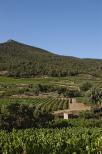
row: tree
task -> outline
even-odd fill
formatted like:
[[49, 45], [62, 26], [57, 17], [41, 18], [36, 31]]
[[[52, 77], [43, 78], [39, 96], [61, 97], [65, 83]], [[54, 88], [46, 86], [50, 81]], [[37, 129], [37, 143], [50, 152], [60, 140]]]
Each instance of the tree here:
[[71, 88], [73, 89], [67, 88], [66, 92], [64, 94], [65, 97], [73, 98], [74, 97], [79, 97], [80, 95], [80, 90], [77, 88]]
[[80, 87], [81, 90], [86, 91], [90, 90], [90, 89], [92, 86], [93, 85], [89, 82], [84, 82]]
[[[11, 131], [13, 128], [20, 129], [33, 128], [37, 128], [46, 127], [47, 123], [55, 118], [54, 117], [52, 114], [51, 114], [47, 112], [43, 112], [37, 109], [36, 108], [36, 107], [23, 104], [17, 103], [12, 103], [7, 106], [6, 105], [6, 110], [4, 110], [3, 111], [1, 107], [0, 110], [0, 129], [3, 129]], [[1, 114], [1, 109], [2, 111], [2, 112]]]
[[101, 104], [102, 93], [102, 89], [94, 87], [93, 89], [92, 87], [90, 98], [92, 103], [97, 104], [95, 105]]

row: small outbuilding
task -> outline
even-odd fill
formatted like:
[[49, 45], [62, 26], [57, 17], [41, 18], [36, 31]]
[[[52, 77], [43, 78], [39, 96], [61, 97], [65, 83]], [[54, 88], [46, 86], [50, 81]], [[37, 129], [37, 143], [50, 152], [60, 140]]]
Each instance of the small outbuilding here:
[[72, 99], [72, 101], [70, 101], [69, 106], [70, 107], [66, 110], [55, 111], [53, 114], [54, 114], [56, 120], [57, 119], [65, 119], [74, 118], [78, 118], [79, 116], [79, 112], [84, 111], [91, 110], [91, 106], [86, 105], [83, 103], [77, 103], [75, 99]]

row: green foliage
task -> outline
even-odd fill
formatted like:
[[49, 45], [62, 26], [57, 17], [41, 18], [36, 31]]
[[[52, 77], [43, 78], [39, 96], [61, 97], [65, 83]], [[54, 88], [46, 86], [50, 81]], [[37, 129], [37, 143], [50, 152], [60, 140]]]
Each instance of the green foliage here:
[[64, 94], [65, 97], [73, 98], [74, 97], [79, 97], [81, 94], [79, 89], [77, 88], [67, 88], [66, 92]]
[[49, 128], [55, 128], [53, 129], [57, 128], [61, 129], [59, 128], [63, 128], [68, 127], [66, 128], [74, 126], [73, 125], [70, 121], [66, 120], [63, 120], [59, 119], [61, 120], [56, 120], [49, 122]]
[[84, 112], [80, 112], [79, 116], [82, 118], [87, 119], [96, 118], [96, 117], [94, 113], [95, 112], [87, 111], [82, 111]]
[[1, 111], [0, 114], [0, 129], [12, 130], [13, 128], [22, 129], [30, 128], [35, 127], [39, 128], [40, 127], [45, 127], [47, 123], [53, 119], [53, 115], [47, 112], [43, 112], [39, 110], [37, 110], [34, 106], [30, 107], [27, 105], [21, 105], [18, 103], [13, 103], [7, 106], [5, 106], [5, 109], [1, 107], [0, 110]]
[[84, 91], [88, 91], [92, 86], [93, 85], [89, 82], [84, 82], [80, 87], [80, 89]]
[[101, 116], [99, 113], [93, 114], [92, 112], [88, 112], [88, 114], [83, 112], [84, 113], [80, 113], [79, 118], [75, 119], [74, 117], [74, 119], [64, 120], [59, 119], [61, 120], [54, 120], [49, 122], [48, 127], [51, 128], [60, 128], [58, 129], [63, 128], [73, 128], [71, 129], [77, 128], [75, 129], [79, 128], [83, 128], [81, 129], [86, 128], [91, 128], [89, 129], [94, 128], [102, 128], [102, 113], [101, 111]]
[[35, 88], [40, 92], [46, 92], [44, 93], [48, 92], [55, 91], [54, 87], [50, 85], [46, 84], [37, 84], [39, 85]]
[[83, 128], [84, 129], [79, 128], [75, 129], [70, 129], [66, 128], [68, 129], [37, 129], [33, 130], [33, 129], [24, 130], [20, 130], [18, 131], [14, 130], [10, 133], [3, 131], [0, 132], [0, 153], [3, 154], [23, 154], [21, 153], [28, 154], [86, 154], [88, 153], [93, 154], [98, 153], [102, 153], [102, 130], [98, 128], [93, 129], [89, 129]]
[[66, 92], [67, 88], [65, 87], [59, 87], [58, 90], [58, 94], [64, 94]]
[[82, 97], [78, 97], [76, 98], [77, 102], [87, 104], [91, 105], [92, 103], [89, 97], [83, 96]]
[[90, 98], [92, 102], [92, 103], [97, 104], [101, 103], [102, 93], [102, 89], [98, 88], [94, 87], [96, 88], [92, 88]]

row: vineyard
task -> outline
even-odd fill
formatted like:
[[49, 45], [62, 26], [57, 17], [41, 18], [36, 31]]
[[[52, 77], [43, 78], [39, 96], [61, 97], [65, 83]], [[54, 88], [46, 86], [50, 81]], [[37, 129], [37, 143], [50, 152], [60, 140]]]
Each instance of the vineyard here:
[[[80, 113], [78, 119], [70, 119], [66, 121], [60, 119], [58, 120], [52, 115], [53, 111], [56, 111], [69, 109], [69, 98], [76, 98], [77, 102], [90, 104], [89, 100], [89, 95], [93, 87], [94, 86], [102, 88], [102, 82], [101, 78], [94, 78], [93, 80], [91, 76], [87, 77], [83, 76], [60, 78], [29, 78], [24, 79], [5, 77], [0, 77], [0, 154], [102, 154], [102, 111], [98, 113], [90, 112], [86, 112]], [[69, 95], [74, 95], [74, 97], [69, 97]]]
[[68, 99], [64, 99], [50, 98], [35, 98], [31, 99], [0, 99], [0, 105], [8, 105], [8, 104], [16, 102], [22, 104], [32, 105], [36, 107], [38, 109], [42, 111], [52, 112], [53, 111], [68, 109], [69, 100]]
[[69, 109], [68, 108], [69, 101], [64, 99], [65, 100], [58, 99], [54, 99], [48, 98], [50, 99], [44, 99], [36, 100], [39, 102], [36, 104], [36, 108], [42, 110], [40, 111], [45, 111], [49, 112], [59, 110]]
[[18, 130], [20, 131], [13, 130], [13, 132], [9, 133], [2, 131], [0, 133], [0, 154], [101, 154], [102, 152], [102, 129], [98, 128], [86, 129], [85, 127], [84, 129], [80, 128], [75, 129], [77, 128], [72, 129], [68, 128], [67, 129], [63, 128], [63, 129], [35, 129]]

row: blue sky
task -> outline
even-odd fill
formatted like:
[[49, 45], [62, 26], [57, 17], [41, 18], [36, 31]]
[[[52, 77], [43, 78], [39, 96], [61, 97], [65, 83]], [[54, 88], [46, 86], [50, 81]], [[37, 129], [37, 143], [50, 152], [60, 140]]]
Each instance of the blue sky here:
[[43, 48], [59, 54], [76, 56], [79, 57], [83, 57], [102, 58], [102, 0], [0, 0], [0, 43], [9, 39], [13, 39], [19, 41], [35, 46]]

